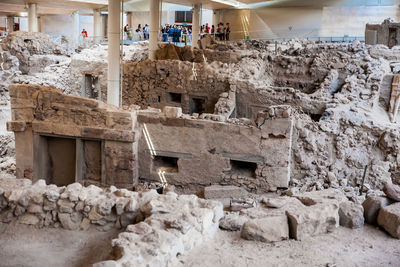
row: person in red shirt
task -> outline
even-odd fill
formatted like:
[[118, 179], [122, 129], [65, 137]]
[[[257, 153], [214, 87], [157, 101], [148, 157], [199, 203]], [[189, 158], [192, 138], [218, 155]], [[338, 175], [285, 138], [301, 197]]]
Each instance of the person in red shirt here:
[[85, 38], [89, 37], [88, 36], [88, 34], [86, 30], [84, 28], [81, 33], [81, 35]]

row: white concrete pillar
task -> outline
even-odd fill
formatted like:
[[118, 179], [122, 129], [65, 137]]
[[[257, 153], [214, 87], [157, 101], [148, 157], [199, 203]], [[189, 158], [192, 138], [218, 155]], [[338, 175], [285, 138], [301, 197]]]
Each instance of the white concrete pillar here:
[[79, 15], [78, 11], [77, 11], [73, 13], [73, 43], [74, 47], [77, 47], [79, 45], [80, 27], [79, 23], [80, 25]]
[[7, 32], [9, 33], [14, 31], [14, 17], [7, 17]]
[[131, 29], [133, 27], [132, 22], [132, 12], [127, 12], [126, 15], [126, 24], [128, 24]]
[[93, 17], [94, 21], [93, 26], [94, 42], [97, 43], [98, 43], [101, 41], [102, 37], [101, 17], [101, 14], [99, 10], [94, 10], [93, 13]]
[[149, 59], [154, 60], [155, 60], [155, 55], [157, 48], [158, 50], [159, 33], [159, 29], [160, 23], [159, 18], [160, 0], [150, 0], [150, 16], [149, 45]]
[[121, 9], [120, 0], [108, 0], [108, 66], [107, 89], [107, 103], [112, 105], [119, 106], [120, 82], [120, 32], [121, 28], [120, 21], [120, 15]]
[[38, 32], [42, 32], [42, 17], [40, 17], [42, 16], [38, 17]]
[[200, 25], [199, 27], [200, 19], [200, 6], [199, 4], [195, 4], [192, 10], [193, 14], [192, 19], [193, 17], [192, 26], [192, 47], [198, 47], [198, 43], [200, 30]]
[[[132, 28], [132, 12], [126, 12], [126, 23], [122, 26], [125, 26], [127, 23], [128, 27], [132, 30], [130, 31], [134, 30]], [[129, 39], [124, 30], [124, 38], [128, 40]]]
[[29, 32], [38, 32], [38, 26], [37, 9], [37, 4], [35, 3], [29, 3], [28, 6], [28, 26]]
[[214, 27], [216, 28], [218, 24], [219, 23], [221, 22], [219, 17], [220, 17], [220, 11], [218, 10], [213, 10], [213, 18], [212, 25], [216, 26]]

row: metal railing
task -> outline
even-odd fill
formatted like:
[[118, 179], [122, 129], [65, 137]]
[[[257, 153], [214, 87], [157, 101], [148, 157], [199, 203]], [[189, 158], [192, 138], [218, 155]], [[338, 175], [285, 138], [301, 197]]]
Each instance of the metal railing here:
[[[230, 33], [231, 40], [254, 40], [272, 42], [286, 42], [297, 39], [303, 40], [307, 40], [317, 42], [349, 42], [358, 41], [362, 42], [366, 40], [364, 36], [332, 36], [328, 37], [324, 36], [309, 36], [287, 37], [265, 38], [263, 37], [251, 38], [251, 33], [253, 32], [236, 31]], [[81, 47], [87, 48], [95, 44], [99, 44], [106, 45], [108, 40], [107, 36], [95, 36], [85, 37], [80, 35], [78, 39], [78, 45]], [[183, 35], [179, 38], [179, 42], [173, 42], [172, 38], [168, 37], [166, 41], [162, 38], [162, 34], [160, 34], [159, 39], [159, 43], [172, 43], [178, 46], [191, 45], [191, 35]], [[69, 44], [73, 44], [72, 38], [61, 35], [63, 34], [50, 33], [49, 35], [51, 40], [59, 44], [63, 44], [67, 41]], [[145, 41], [143, 35], [135, 34], [132, 39], [124, 35], [124, 40], [123, 42], [126, 46], [135, 42]], [[202, 33], [198, 35], [201, 38], [207, 34]], [[242, 38], [237, 38], [239, 34], [242, 35]], [[257, 31], [257, 34], [260, 34], [260, 31]], [[211, 34], [209, 35], [215, 36], [215, 34]], [[249, 33], [250, 35], [244, 35]], [[186, 42], [184, 41], [186, 38]]]

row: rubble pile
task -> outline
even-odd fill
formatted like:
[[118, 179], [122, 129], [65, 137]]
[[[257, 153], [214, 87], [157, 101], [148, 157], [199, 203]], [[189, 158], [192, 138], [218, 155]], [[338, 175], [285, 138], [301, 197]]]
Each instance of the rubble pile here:
[[40, 180], [33, 184], [29, 179], [0, 179], [0, 214], [1, 222], [8, 223], [15, 221], [19, 223], [41, 227], [61, 227], [71, 230], [85, 230], [92, 226], [100, 230], [105, 231], [115, 227], [119, 228], [126, 227], [126, 231], [120, 234], [112, 243], [114, 249], [115, 261], [108, 261], [96, 264], [95, 266], [120, 266], [128, 263], [137, 266], [145, 266], [149, 264], [157, 266], [165, 266], [176, 260], [176, 256], [187, 252], [207, 239], [211, 238], [218, 229], [218, 223], [223, 214], [221, 202], [200, 199], [193, 195], [179, 195], [170, 191], [164, 195], [160, 195], [154, 190], [139, 193], [112, 186], [106, 189], [102, 189], [93, 185], [85, 187], [78, 183], [71, 184], [66, 187], [58, 187], [54, 185], [46, 185], [45, 180]]
[[15, 159], [15, 148], [14, 137], [11, 133], [7, 133], [5, 134], [0, 134], [0, 174], [2, 178], [10, 178], [15, 177], [16, 168]]
[[[400, 196], [400, 186], [389, 184], [385, 187], [391, 189], [395, 194], [384, 195], [377, 197], [371, 197], [365, 200], [362, 205], [351, 201], [338, 189], [331, 189], [295, 194], [291, 196], [269, 197], [264, 197], [253, 206], [249, 208], [243, 207], [238, 211], [226, 211], [224, 216], [221, 220], [219, 225], [222, 230], [235, 231], [241, 231], [241, 237], [247, 240], [251, 240], [265, 242], [275, 242], [289, 239], [304, 240], [311, 236], [334, 232], [339, 225], [352, 229], [363, 227], [364, 222], [370, 224], [379, 226], [395, 238], [400, 239], [400, 216], [399, 203], [392, 199]], [[218, 191], [232, 191], [233, 189], [224, 189], [222, 186]]]
[[17, 31], [11, 33], [2, 41], [1, 46], [2, 50], [8, 52], [19, 60], [19, 69], [23, 74], [34, 73], [44, 69], [44, 67], [48, 65], [53, 64], [62, 58], [57, 56], [64, 56], [70, 53], [62, 46], [51, 41], [49, 36], [46, 34], [38, 32], [29, 32]]

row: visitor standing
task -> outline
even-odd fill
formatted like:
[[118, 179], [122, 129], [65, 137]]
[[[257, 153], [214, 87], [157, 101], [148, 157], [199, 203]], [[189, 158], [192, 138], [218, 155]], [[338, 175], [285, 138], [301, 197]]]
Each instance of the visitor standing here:
[[148, 40], [149, 38], [149, 26], [146, 24], [144, 28], [144, 34], [145, 40]]
[[130, 38], [130, 29], [128, 24], [127, 23], [124, 27], [124, 31], [126, 36], [126, 39], [129, 40]]
[[83, 38], [87, 38], [88, 36], [88, 34], [86, 30], [84, 28], [81, 33], [81, 35]]
[[84, 47], [86, 47], [86, 40], [88, 36], [88, 34], [86, 30], [84, 28], [81, 33], [82, 38]]
[[225, 40], [228, 41], [230, 40], [230, 31], [231, 33], [230, 23], [226, 23], [225, 36]]

